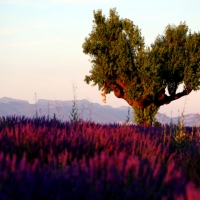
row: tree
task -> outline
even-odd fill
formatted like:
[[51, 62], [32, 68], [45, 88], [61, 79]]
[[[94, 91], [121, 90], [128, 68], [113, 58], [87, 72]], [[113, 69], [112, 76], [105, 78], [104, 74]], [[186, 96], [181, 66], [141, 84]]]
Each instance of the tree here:
[[[93, 29], [83, 44], [83, 52], [91, 57], [92, 68], [89, 75], [85, 76], [85, 81], [88, 85], [92, 81], [94, 85], [98, 85], [99, 90], [103, 91], [107, 94], [113, 91], [116, 97], [126, 100], [129, 105], [133, 107], [135, 120], [137, 124], [144, 125], [151, 125], [155, 120], [155, 115], [161, 106], [179, 98], [199, 89], [200, 83], [200, 33], [191, 33], [186, 24], [181, 22], [178, 26], [170, 25], [166, 27], [163, 35], [158, 35], [154, 42], [149, 47], [145, 46], [144, 39], [141, 34], [141, 30], [128, 19], [121, 19], [115, 9], [110, 9], [110, 13], [108, 19], [103, 15], [101, 10], [94, 12]], [[183, 83], [184, 86], [182, 92], [177, 93], [178, 86]], [[165, 89], [167, 89], [169, 94], [166, 94]]]

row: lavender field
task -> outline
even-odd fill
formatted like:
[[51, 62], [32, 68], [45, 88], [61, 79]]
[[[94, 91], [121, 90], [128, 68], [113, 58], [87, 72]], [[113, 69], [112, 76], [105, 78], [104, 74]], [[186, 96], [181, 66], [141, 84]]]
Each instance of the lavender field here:
[[70, 123], [44, 117], [38, 118], [30, 118], [16, 116], [2, 117], [0, 121], [0, 200], [12, 200], [16, 199], [25, 200], [40, 200], [80, 199], [91, 200], [112, 199], [116, 200], [125, 199], [177, 199], [182, 200], [187, 199], [191, 200], [196, 199], [200, 199], [200, 160], [199, 133], [197, 129], [185, 128], [187, 135], [188, 142], [178, 146], [174, 143], [170, 134], [171, 127], [154, 127], [130, 126], [114, 124], [98, 124], [87, 122]]

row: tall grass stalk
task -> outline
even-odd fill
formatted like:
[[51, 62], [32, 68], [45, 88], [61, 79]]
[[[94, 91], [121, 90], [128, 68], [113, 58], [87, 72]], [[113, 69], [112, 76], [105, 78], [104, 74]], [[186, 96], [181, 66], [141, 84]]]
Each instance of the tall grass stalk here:
[[49, 101], [47, 105], [48, 109], [48, 115], [47, 117], [49, 120], [50, 116], [50, 106]]
[[77, 87], [73, 81], [72, 85], [73, 95], [73, 99], [72, 103], [73, 103], [71, 112], [70, 113], [70, 114], [69, 118], [72, 123], [78, 122], [79, 120], [79, 116], [77, 104], [76, 95], [76, 91]]
[[62, 108], [58, 102], [59, 101], [55, 100], [56, 102], [55, 101], [56, 105], [57, 117], [57, 118], [61, 120], [60, 110], [62, 109]]
[[36, 113], [35, 117], [38, 118], [37, 104], [37, 100], [38, 100], [36, 92], [35, 91], [35, 96], [33, 98], [35, 101], [35, 107]]
[[130, 107], [128, 107], [128, 113], [126, 117], [126, 122], [127, 124], [130, 120]]
[[[178, 117], [178, 121], [177, 125], [173, 124], [173, 123], [171, 120], [170, 127], [170, 132], [172, 143], [176, 149], [181, 150], [182, 150], [189, 146], [190, 144], [191, 137], [188, 137], [188, 133], [187, 133], [185, 128], [184, 125], [184, 115], [187, 99], [186, 97], [185, 99], [184, 106], [181, 114], [181, 118], [179, 119]], [[178, 112], [179, 114], [179, 109]], [[172, 121], [172, 118], [171, 119]]]

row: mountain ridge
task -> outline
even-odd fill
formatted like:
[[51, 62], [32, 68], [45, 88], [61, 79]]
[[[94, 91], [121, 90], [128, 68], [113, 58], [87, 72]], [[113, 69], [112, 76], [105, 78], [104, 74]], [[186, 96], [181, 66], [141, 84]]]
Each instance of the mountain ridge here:
[[[54, 100], [38, 99], [36, 104], [31, 104], [27, 101], [23, 100], [5, 97], [0, 98], [0, 116], [17, 115], [23, 115], [28, 117], [32, 117], [36, 115], [36, 109], [39, 116], [48, 116], [53, 117], [55, 112], [58, 119], [65, 120], [63, 121], [69, 120], [70, 113], [72, 109], [73, 100], [64, 100], [66, 101], [58, 100]], [[107, 105], [101, 105], [98, 103], [92, 103], [86, 99], [81, 100], [77, 100], [77, 105], [79, 113], [79, 117], [85, 120], [91, 120], [97, 123], [121, 123], [119, 124], [125, 123], [128, 113], [128, 107], [130, 107], [130, 121], [134, 121], [132, 114], [133, 110], [130, 106], [123, 106], [116, 108], [111, 107], [113, 106]], [[191, 113], [191, 114], [184, 115], [184, 126], [200, 126], [200, 115]], [[156, 118], [160, 123], [165, 124], [170, 124], [171, 119], [173, 123], [177, 123], [177, 121], [182, 117], [175, 117], [171, 118], [161, 113], [157, 113]]]

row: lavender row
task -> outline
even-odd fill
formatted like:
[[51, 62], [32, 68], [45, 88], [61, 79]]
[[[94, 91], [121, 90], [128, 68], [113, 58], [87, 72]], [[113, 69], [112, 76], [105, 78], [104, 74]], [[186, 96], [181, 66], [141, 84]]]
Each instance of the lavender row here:
[[[110, 199], [179, 199], [196, 199], [200, 197], [197, 187], [199, 178], [198, 170], [199, 160], [198, 144], [195, 140], [191, 142], [191, 147], [182, 152], [172, 149], [169, 133], [164, 141], [163, 129], [159, 128], [132, 126], [121, 126], [117, 124], [111, 124], [105, 125], [85, 122], [73, 123], [65, 122], [43, 118], [32, 119], [12, 116], [13, 117], [2, 118], [0, 124], [0, 199]], [[189, 169], [190, 165], [194, 168]]]

